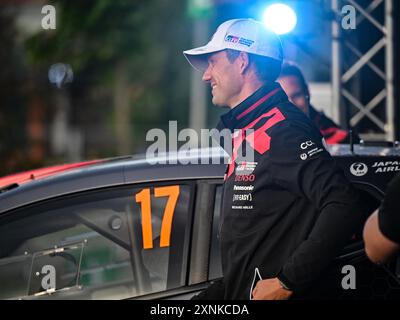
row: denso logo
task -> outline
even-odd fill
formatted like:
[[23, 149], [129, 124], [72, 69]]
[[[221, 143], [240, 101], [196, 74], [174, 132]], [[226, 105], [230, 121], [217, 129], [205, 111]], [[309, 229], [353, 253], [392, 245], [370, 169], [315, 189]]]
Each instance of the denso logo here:
[[253, 182], [255, 179], [255, 175], [253, 174], [247, 175], [244, 174], [240, 175], [236, 175], [235, 178], [235, 182], [241, 182], [239, 181], [246, 182]]

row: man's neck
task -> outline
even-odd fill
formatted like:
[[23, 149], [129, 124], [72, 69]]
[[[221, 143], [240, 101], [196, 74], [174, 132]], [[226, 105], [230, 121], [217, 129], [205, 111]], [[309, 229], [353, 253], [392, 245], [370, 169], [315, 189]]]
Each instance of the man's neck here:
[[259, 81], [254, 81], [256, 82], [249, 82], [245, 83], [241, 91], [236, 100], [230, 107], [230, 109], [232, 109], [239, 105], [242, 102], [252, 95], [263, 86], [265, 85], [265, 84]]

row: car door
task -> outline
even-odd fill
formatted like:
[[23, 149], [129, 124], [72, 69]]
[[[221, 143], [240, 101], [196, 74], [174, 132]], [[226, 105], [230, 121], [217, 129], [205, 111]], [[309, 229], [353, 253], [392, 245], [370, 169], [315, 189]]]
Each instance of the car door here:
[[186, 285], [193, 206], [194, 182], [178, 182], [168, 181], [109, 188], [94, 191], [82, 192], [44, 201], [8, 212], [0, 217], [0, 299], [37, 299], [41, 298], [70, 299], [120, 299], [142, 297], [150, 294], [167, 292]]
[[217, 179], [213, 178], [201, 179], [195, 180], [195, 193], [194, 212], [190, 237], [190, 251], [188, 268], [186, 286], [159, 293], [150, 294], [140, 298], [151, 299], [162, 299], [185, 300], [191, 299], [195, 295], [208, 286], [211, 280], [222, 276], [220, 260], [219, 244], [213, 242], [213, 237], [216, 233], [215, 228], [218, 228], [219, 218], [220, 209], [222, 193], [222, 188], [223, 178]]

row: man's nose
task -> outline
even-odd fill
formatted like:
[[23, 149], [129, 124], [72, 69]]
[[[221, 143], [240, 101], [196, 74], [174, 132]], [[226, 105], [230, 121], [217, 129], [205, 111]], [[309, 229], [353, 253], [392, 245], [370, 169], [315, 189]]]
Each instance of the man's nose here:
[[207, 68], [204, 72], [202, 78], [203, 81], [208, 82], [211, 80], [210, 70], [208, 69], [210, 69], [208, 66]]

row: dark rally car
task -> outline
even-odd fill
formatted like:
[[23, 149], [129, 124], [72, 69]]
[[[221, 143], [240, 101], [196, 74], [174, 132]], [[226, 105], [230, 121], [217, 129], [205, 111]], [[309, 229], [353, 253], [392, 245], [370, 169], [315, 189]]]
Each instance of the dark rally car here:
[[[64, 166], [7, 177], [0, 180], [0, 299], [161, 299], [186, 299], [207, 286], [209, 282], [221, 277], [218, 230], [222, 186], [226, 156], [218, 149], [199, 150], [188, 156], [169, 154], [157, 159], [161, 163], [152, 165], [146, 160], [129, 157]], [[331, 152], [348, 177], [363, 193], [372, 213], [379, 205], [388, 183], [400, 169], [400, 150], [396, 148], [385, 148], [356, 146], [354, 152], [350, 152], [350, 146], [330, 146]], [[357, 297], [370, 298], [398, 298], [400, 291], [400, 267], [396, 260], [385, 266], [377, 267], [368, 262], [364, 253], [360, 230], [337, 259], [343, 265], [353, 265], [357, 271]], [[337, 298], [349, 299], [354, 298], [350, 289]]]

